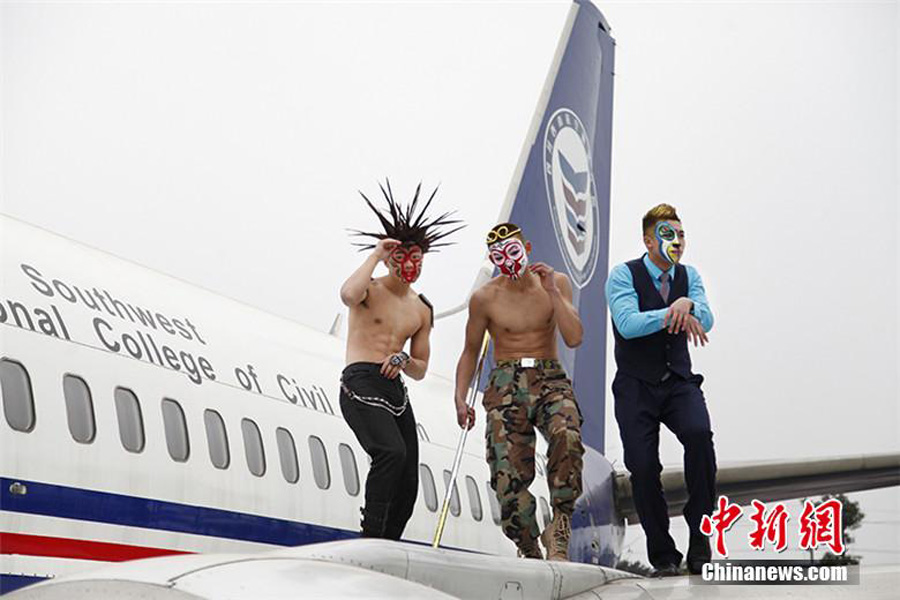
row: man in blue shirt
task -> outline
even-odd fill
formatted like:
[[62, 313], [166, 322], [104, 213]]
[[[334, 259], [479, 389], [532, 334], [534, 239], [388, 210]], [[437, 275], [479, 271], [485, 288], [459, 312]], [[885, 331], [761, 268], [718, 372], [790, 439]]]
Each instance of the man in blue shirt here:
[[606, 292], [613, 323], [617, 371], [612, 387], [626, 466], [630, 472], [635, 506], [647, 539], [648, 557], [660, 576], [677, 574], [682, 557], [669, 533], [668, 511], [660, 480], [659, 431], [661, 422], [676, 435], [684, 448], [684, 468], [689, 499], [683, 511], [691, 533], [686, 562], [690, 571], [698, 574], [711, 555], [707, 537], [699, 531], [702, 517], [714, 511], [716, 466], [709, 415], [701, 388], [703, 377], [692, 372], [688, 343], [706, 345], [713, 320], [701, 278], [694, 268], [680, 264], [685, 248], [684, 231], [674, 207], [662, 203], [648, 211], [642, 220], [643, 240], [648, 252], [641, 257], [613, 267], [607, 282]]

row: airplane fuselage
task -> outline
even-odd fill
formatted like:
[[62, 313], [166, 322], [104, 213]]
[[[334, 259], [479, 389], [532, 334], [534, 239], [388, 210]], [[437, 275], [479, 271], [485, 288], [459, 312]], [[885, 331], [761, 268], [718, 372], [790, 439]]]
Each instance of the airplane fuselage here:
[[[4, 217], [3, 295], [0, 299], [5, 421], [0, 427], [2, 494], [1, 526], [3, 575], [47, 577], [93, 567], [99, 562], [178, 553], [245, 551], [357, 537], [368, 459], [342, 418], [336, 397], [344, 342]], [[431, 374], [422, 382], [407, 381], [420, 435], [420, 495], [403, 539], [423, 544], [431, 542], [458, 435], [449, 380]], [[469, 435], [442, 545], [476, 552], [512, 555], [515, 549], [498, 528], [499, 512], [489, 479], [480, 432]], [[599, 564], [614, 564], [623, 529], [613, 510], [611, 467], [601, 454], [589, 449], [585, 470], [586, 490], [573, 519], [572, 559]], [[534, 485], [540, 522], [551, 519], [544, 463], [539, 457]]]

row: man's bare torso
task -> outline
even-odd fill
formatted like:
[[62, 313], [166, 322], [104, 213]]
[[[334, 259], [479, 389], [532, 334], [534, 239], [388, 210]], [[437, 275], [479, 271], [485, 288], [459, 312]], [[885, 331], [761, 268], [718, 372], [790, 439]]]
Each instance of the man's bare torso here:
[[408, 340], [422, 327], [429, 323], [431, 318], [430, 309], [410, 287], [402, 297], [385, 286], [386, 277], [374, 279], [368, 284], [366, 300], [350, 308], [349, 315], [346, 363], [365, 362], [380, 363], [390, 354], [401, 351]]
[[552, 301], [536, 275], [530, 274], [518, 282], [513, 282], [504, 276], [495, 277], [476, 292], [482, 295], [488, 321], [488, 330], [493, 340], [495, 360], [502, 360], [531, 357], [548, 359], [557, 358], [556, 323]]

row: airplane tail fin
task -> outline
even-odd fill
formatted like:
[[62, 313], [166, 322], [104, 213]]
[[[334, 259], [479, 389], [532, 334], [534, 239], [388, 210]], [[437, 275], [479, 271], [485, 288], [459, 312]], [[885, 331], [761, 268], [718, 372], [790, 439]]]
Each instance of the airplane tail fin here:
[[[560, 343], [562, 361], [572, 380], [585, 421], [582, 430], [584, 443], [602, 453], [604, 449], [605, 413], [606, 305], [604, 290], [608, 268], [609, 207], [614, 48], [608, 25], [599, 10], [588, 0], [574, 0], [504, 204], [497, 222], [512, 222], [521, 227], [525, 236], [533, 245], [531, 260], [544, 262], [569, 275], [574, 289], [574, 303], [580, 314], [585, 331], [582, 346], [570, 350]], [[493, 267], [489, 265], [480, 275], [475, 287], [490, 277]]]

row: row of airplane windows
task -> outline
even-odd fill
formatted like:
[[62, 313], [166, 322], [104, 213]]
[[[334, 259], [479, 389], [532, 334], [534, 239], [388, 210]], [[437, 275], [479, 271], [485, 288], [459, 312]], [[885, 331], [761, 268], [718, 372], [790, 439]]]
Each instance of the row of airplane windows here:
[[[36, 418], [30, 378], [23, 364], [4, 357], [0, 362], [0, 384], [4, 414], [9, 425], [14, 430], [27, 433], [35, 428]], [[64, 374], [63, 389], [69, 431], [75, 441], [84, 444], [93, 443], [96, 433], [93, 400], [88, 383], [76, 374]], [[145, 433], [140, 401], [132, 390], [118, 386], [114, 391], [114, 400], [121, 443], [128, 452], [141, 453], [145, 446]], [[171, 398], [162, 398], [161, 405], [166, 442], [169, 455], [175, 462], [187, 462], [191, 453], [190, 440], [184, 412], [179, 402]], [[204, 409], [203, 417], [210, 461], [216, 469], [230, 468], [231, 458], [225, 421], [214, 409]], [[251, 418], [241, 419], [241, 430], [247, 466], [251, 474], [260, 478], [266, 474], [265, 450], [258, 425]], [[287, 483], [296, 484], [301, 476], [294, 437], [286, 428], [278, 427], [275, 432], [282, 474]], [[315, 484], [321, 489], [328, 489], [332, 483], [327, 452], [323, 441], [315, 435], [309, 435], [308, 442]], [[341, 443], [338, 448], [345, 490], [350, 496], [357, 496], [361, 490], [355, 453], [349, 445]], [[429, 466], [421, 462], [419, 472], [424, 501], [429, 511], [436, 512], [438, 508], [437, 492], [433, 475]], [[465, 480], [472, 518], [480, 522], [484, 516], [477, 483], [473, 477], [466, 475]], [[500, 524], [500, 509], [490, 484], [486, 481], [486, 492], [489, 499], [492, 519], [496, 524]], [[461, 514], [461, 502], [455, 481], [451, 494], [450, 513], [458, 518]], [[549, 521], [549, 506], [542, 496], [538, 501], [545, 526]], [[443, 470], [444, 490], [450, 484], [451, 472]]]

